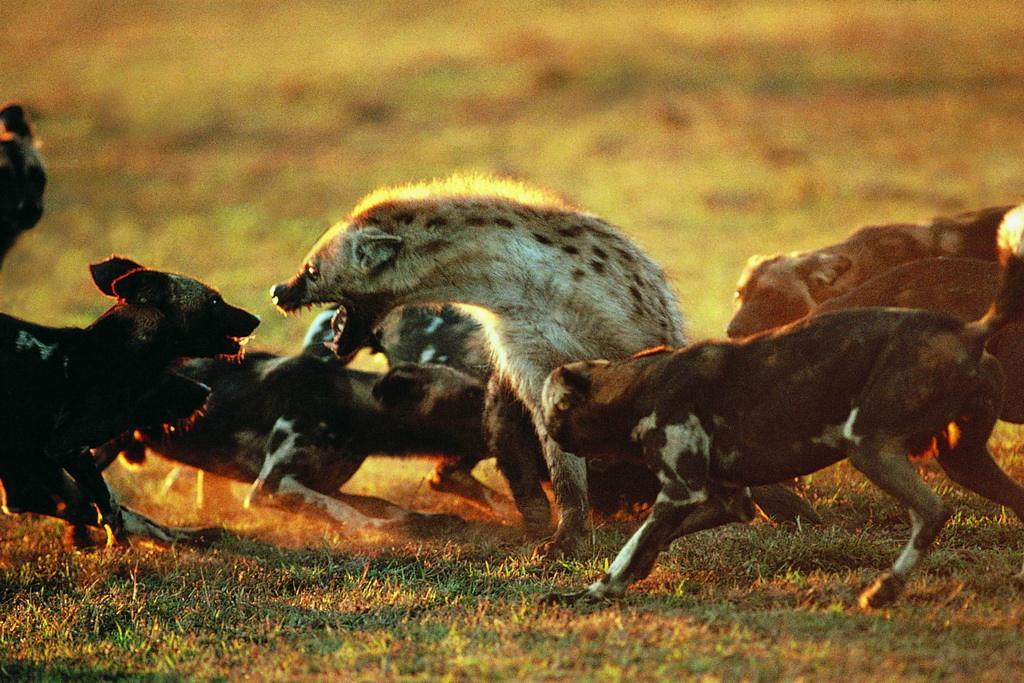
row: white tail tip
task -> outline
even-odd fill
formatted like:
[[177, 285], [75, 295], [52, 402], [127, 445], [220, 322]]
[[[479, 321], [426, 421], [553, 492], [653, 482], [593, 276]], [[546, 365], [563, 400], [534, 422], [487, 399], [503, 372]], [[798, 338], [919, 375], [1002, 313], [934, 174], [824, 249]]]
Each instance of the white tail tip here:
[[1024, 203], [1009, 211], [1005, 214], [999, 229], [998, 242], [1001, 261], [1005, 261], [1011, 253], [1024, 258]]

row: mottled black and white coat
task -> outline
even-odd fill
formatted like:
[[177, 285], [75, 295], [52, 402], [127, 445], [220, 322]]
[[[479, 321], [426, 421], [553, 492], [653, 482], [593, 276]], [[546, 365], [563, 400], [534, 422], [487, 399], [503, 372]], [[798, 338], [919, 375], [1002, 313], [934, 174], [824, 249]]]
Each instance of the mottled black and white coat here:
[[[454, 303], [470, 312], [484, 327], [497, 371], [527, 407], [542, 441], [559, 511], [558, 532], [541, 550], [556, 555], [571, 551], [582, 538], [586, 526], [587, 494], [584, 461], [561, 450], [546, 434], [540, 410], [540, 394], [545, 376], [556, 366], [570, 361], [595, 357], [621, 358], [653, 345], [683, 343], [683, 321], [662, 270], [630, 239], [602, 219], [572, 207], [552, 195], [513, 182], [476, 177], [456, 177], [441, 181], [378, 191], [361, 202], [348, 218], [327, 232], [312, 249], [296, 277], [273, 288], [272, 295], [279, 308], [288, 312], [309, 304], [334, 303], [344, 307], [343, 320], [338, 319], [336, 345], [339, 355], [351, 354], [391, 309], [409, 304]], [[548, 509], [539, 486], [530, 501], [517, 501], [521, 509]]]
[[457, 494], [485, 509], [495, 506], [502, 498], [472, 476], [472, 469], [485, 452], [479, 425], [485, 387], [477, 380], [453, 369], [435, 364], [398, 364], [385, 374], [358, 371], [344, 366], [337, 358], [320, 355], [314, 343], [305, 352], [290, 356], [250, 351], [241, 362], [215, 359], [194, 360], [180, 367], [178, 373], [211, 387], [211, 396], [202, 414], [188, 429], [167, 433], [160, 429], [144, 429], [133, 437], [112, 442], [95, 455], [104, 464], [124, 450], [137, 461], [145, 447], [166, 458], [235, 481], [252, 484], [246, 504], [270, 505], [292, 512], [305, 511], [322, 515], [353, 530], [372, 528], [397, 530], [441, 517], [418, 514], [379, 498], [347, 494], [339, 491], [370, 455], [425, 456], [439, 461], [428, 483], [433, 489]]
[[1023, 206], [1008, 214], [1001, 227], [1003, 278], [992, 308], [979, 320], [966, 323], [942, 312], [907, 309], [865, 308], [828, 313], [741, 341], [703, 342], [675, 351], [657, 351], [627, 360], [578, 362], [555, 369], [544, 383], [543, 412], [549, 434], [564, 447], [596, 457], [633, 457], [657, 469], [663, 486], [648, 518], [622, 549], [605, 575], [584, 591], [553, 600], [597, 600], [622, 596], [628, 585], [648, 575], [660, 553], [678, 536], [729, 522], [749, 520], [752, 512], [748, 487], [808, 474], [844, 458], [910, 511], [912, 536], [891, 568], [861, 594], [861, 606], [876, 607], [892, 602], [949, 517], [948, 506], [921, 480], [907, 455], [931, 453], [953, 481], [1012, 510], [1024, 521], [1024, 489], [1000, 470], [985, 446], [1000, 408], [1003, 381], [998, 362], [983, 349], [987, 339], [1024, 313], [1024, 260], [1021, 245]]

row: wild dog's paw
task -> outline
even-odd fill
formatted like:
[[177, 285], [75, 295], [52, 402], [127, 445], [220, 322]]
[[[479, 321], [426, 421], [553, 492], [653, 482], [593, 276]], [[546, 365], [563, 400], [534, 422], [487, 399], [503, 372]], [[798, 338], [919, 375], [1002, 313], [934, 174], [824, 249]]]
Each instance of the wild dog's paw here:
[[64, 529], [63, 541], [64, 547], [68, 550], [83, 551], [94, 550], [104, 545], [93, 534], [87, 525], [71, 524], [67, 524]]
[[434, 514], [409, 512], [400, 518], [386, 522], [380, 528], [385, 531], [412, 536], [434, 536], [456, 532], [463, 530], [469, 525], [464, 519], [456, 515], [441, 513]]
[[204, 548], [209, 547], [218, 542], [223, 540], [229, 533], [226, 529], [219, 527], [204, 527], [200, 528], [185, 528], [169, 529], [174, 542], [189, 546], [195, 548]]
[[612, 601], [609, 596], [599, 595], [588, 588], [577, 592], [569, 593], [562, 593], [552, 592], [544, 595], [538, 599], [538, 604], [548, 606], [556, 605], [560, 606], [583, 605], [608, 604]]
[[858, 604], [863, 609], [872, 609], [886, 606], [893, 603], [905, 586], [905, 579], [889, 572], [885, 572], [875, 582], [860, 594]]

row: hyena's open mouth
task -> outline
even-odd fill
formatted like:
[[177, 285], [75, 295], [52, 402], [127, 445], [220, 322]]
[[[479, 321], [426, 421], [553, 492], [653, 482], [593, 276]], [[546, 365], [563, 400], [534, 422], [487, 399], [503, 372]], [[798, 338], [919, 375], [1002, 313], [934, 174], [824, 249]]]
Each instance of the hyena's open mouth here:
[[331, 321], [331, 328], [334, 335], [332, 341], [327, 345], [337, 357], [346, 362], [351, 359], [362, 346], [366, 345], [368, 339], [372, 333], [376, 317], [371, 314], [367, 314], [350, 303], [339, 304], [337, 311]]

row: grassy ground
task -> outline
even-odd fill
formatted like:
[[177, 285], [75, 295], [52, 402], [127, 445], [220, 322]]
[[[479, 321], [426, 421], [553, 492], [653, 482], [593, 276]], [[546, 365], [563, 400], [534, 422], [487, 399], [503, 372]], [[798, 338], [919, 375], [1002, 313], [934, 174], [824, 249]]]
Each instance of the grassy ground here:
[[[513, 174], [560, 191], [626, 229], [667, 267], [697, 337], [720, 333], [730, 314], [732, 284], [749, 254], [824, 245], [864, 222], [909, 219], [1020, 199], [1024, 181], [1024, 56], [1019, 48], [1024, 19], [1016, 3], [851, 2], [649, 3], [178, 3], [28, 2], [0, 2], [0, 97], [24, 101], [34, 116], [50, 170], [46, 217], [18, 245], [0, 272], [0, 310], [54, 324], [86, 324], [106, 306], [89, 284], [85, 265], [113, 252], [203, 277], [264, 318], [258, 344], [280, 350], [296, 348], [306, 321], [275, 316], [266, 288], [291, 273], [321, 230], [375, 185], [474, 169]], [[713, 679], [876, 678], [1018, 680], [1024, 671], [1021, 643], [1024, 595], [1008, 583], [1024, 551], [1021, 529], [1001, 510], [951, 491], [961, 510], [897, 607], [867, 616], [850, 607], [859, 588], [892, 559], [907, 530], [899, 511], [846, 467], [815, 476], [810, 491], [829, 522], [824, 528], [735, 527], [683, 540], [623, 605], [602, 609], [536, 609], [534, 599], [552, 586], [569, 589], [595, 578], [636, 522], [621, 519], [596, 528], [593, 551], [578, 562], [547, 566], [530, 559], [528, 540], [482, 516], [468, 535], [445, 539], [354, 538], [309, 520], [223, 513], [240, 537], [205, 553], [139, 547], [127, 552], [65, 555], [55, 523], [20, 518], [0, 520], [0, 677], [314, 678], [334, 672], [353, 678], [588, 678], [605, 680], [698, 677]], [[352, 485], [419, 508], [465, 512], [424, 489], [425, 464], [376, 461]], [[155, 500], [163, 466], [111, 473], [119, 493], [165, 521], [191, 523], [220, 515], [192, 511], [186, 491]], [[1002, 462], [1024, 479], [1016, 431], [1004, 428], [995, 440]]]

